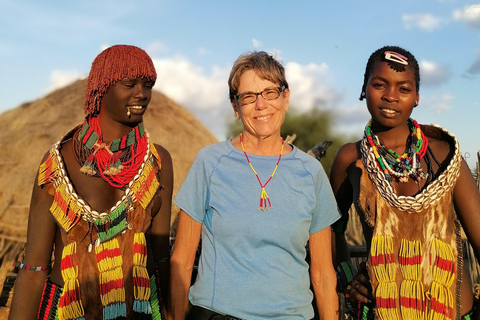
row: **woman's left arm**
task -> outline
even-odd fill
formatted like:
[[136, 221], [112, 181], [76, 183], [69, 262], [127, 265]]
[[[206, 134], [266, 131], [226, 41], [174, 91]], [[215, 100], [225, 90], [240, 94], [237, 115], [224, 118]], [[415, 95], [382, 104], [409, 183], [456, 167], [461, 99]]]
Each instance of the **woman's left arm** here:
[[459, 177], [454, 188], [453, 194], [455, 209], [458, 217], [466, 234], [468, 239], [472, 246], [478, 260], [480, 256], [480, 195], [470, 170], [464, 160], [462, 160]]
[[151, 240], [153, 256], [153, 261], [157, 272], [156, 273], [160, 287], [161, 296], [163, 304], [166, 305], [167, 302], [169, 282], [169, 264], [170, 250], [169, 246], [170, 228], [170, 222], [172, 202], [173, 182], [173, 169], [171, 156], [167, 150], [162, 147], [157, 145], [157, 150], [160, 156], [161, 162], [160, 180], [159, 180], [161, 187], [160, 193], [161, 201], [161, 206], [152, 221], [151, 234], [150, 236]]
[[310, 268], [311, 280], [315, 296], [320, 319], [338, 319], [339, 313], [338, 297], [336, 291], [336, 276], [333, 265], [332, 258], [331, 235], [331, 228], [327, 227], [320, 231], [310, 235], [309, 242], [310, 258], [311, 256]]
[[[475, 253], [477, 261], [480, 256], [480, 195], [470, 170], [464, 160], [462, 158], [460, 173], [453, 191], [453, 198], [455, 210], [470, 243]], [[480, 319], [480, 312], [477, 312], [476, 319]], [[479, 306], [477, 301], [477, 303], [477, 309]]]

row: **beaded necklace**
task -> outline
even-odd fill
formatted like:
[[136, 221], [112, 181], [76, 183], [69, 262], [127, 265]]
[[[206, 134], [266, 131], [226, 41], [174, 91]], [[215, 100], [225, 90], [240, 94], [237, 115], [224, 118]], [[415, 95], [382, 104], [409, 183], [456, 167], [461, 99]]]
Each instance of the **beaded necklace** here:
[[[279, 157], [275, 167], [270, 177], [266, 182], [267, 183], [263, 184], [262, 183], [257, 173], [253, 167], [245, 150], [243, 143], [242, 134], [240, 134], [240, 143], [248, 163], [250, 167], [254, 173], [261, 187], [260, 204], [258, 210], [262, 210], [264, 211], [269, 210], [273, 208], [267, 193], [265, 190], [265, 188], [269, 182], [270, 182], [274, 175], [278, 167], [283, 151], [284, 145], [284, 141], [282, 138], [282, 145]], [[267, 201], [268, 203], [268, 208], [267, 205]]]
[[[145, 134], [147, 140], [146, 153], [139, 169], [128, 183], [121, 199], [109, 210], [105, 212], [99, 212], [95, 210], [77, 194], [72, 183], [69, 178], [60, 151], [61, 140], [56, 143], [51, 150], [49, 156], [39, 169], [38, 184], [42, 185], [53, 182], [56, 190], [53, 202], [50, 211], [61, 228], [67, 233], [82, 219], [88, 223], [90, 240], [86, 248], [90, 253], [94, 246], [116, 237], [126, 230], [133, 227], [130, 221], [131, 215], [135, 207], [135, 203], [139, 203], [145, 210], [157, 192], [160, 186], [157, 176], [156, 163], [160, 158], [153, 143], [148, 140], [148, 134]], [[93, 239], [96, 233], [97, 238]]]
[[400, 155], [392, 150], [387, 148], [381, 144], [377, 136], [372, 132], [371, 125], [372, 121], [370, 120], [365, 129], [365, 136], [375, 156], [377, 164], [383, 172], [387, 181], [388, 181], [394, 189], [393, 181], [393, 177], [397, 177], [401, 183], [407, 183], [410, 177], [417, 182], [428, 177], [428, 174], [423, 171], [421, 167], [421, 160], [426, 153], [428, 145], [428, 141], [417, 122], [410, 118], [407, 121], [411, 133], [409, 138], [410, 144], [402, 155]]
[[82, 166], [80, 170], [83, 173], [90, 176], [99, 176], [113, 187], [124, 189], [138, 171], [143, 162], [146, 152], [148, 143], [144, 128], [141, 122], [126, 135], [118, 139], [114, 140], [108, 145], [103, 142], [102, 134], [97, 117], [93, 117], [88, 120], [86, 118], [80, 130], [76, 132], [73, 141], [73, 150], [78, 163]]

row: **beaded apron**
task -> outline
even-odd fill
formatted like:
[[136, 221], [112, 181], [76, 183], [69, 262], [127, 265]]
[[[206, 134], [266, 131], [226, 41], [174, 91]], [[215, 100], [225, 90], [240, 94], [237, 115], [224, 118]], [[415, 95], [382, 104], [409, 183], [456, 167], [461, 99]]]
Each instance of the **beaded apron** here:
[[452, 192], [460, 171], [461, 155], [456, 138], [445, 130], [437, 126], [422, 126], [422, 130], [429, 135], [448, 142], [456, 149], [446, 169], [424, 189], [415, 196], [397, 196], [376, 163], [376, 158], [365, 139], [361, 144], [362, 157], [355, 165], [362, 170], [359, 198], [356, 202], [356, 209], [364, 218], [367, 224], [374, 229], [368, 260], [368, 270], [376, 302], [375, 318], [384, 320], [407, 319], [459, 319], [461, 273], [463, 269], [463, 262], [460, 232], [460, 224], [456, 216], [453, 206]]
[[70, 132], [53, 146], [48, 157], [40, 167], [38, 179], [38, 184], [47, 188], [54, 196], [50, 211], [61, 229], [64, 246], [61, 263], [61, 270], [64, 281], [63, 291], [58, 303], [57, 319], [161, 319], [160, 309], [157, 294], [155, 276], [147, 273], [147, 250], [144, 232], [149, 228], [151, 221], [151, 214], [148, 206], [160, 187], [156, 174], [160, 168], [160, 159], [152, 142], [148, 141], [148, 149], [141, 167], [126, 189], [121, 199], [107, 212], [98, 212], [92, 209], [75, 191], [66, 172], [60, 150], [63, 141], [70, 139], [77, 128]]

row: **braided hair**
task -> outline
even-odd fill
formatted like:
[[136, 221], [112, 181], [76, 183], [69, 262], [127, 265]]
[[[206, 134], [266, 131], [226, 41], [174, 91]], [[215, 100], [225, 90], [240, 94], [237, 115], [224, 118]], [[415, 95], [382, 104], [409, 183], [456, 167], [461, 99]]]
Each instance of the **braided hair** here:
[[123, 79], [130, 78], [145, 78], [151, 81], [155, 82], [157, 75], [152, 61], [148, 54], [143, 50], [137, 47], [129, 45], [115, 45], [104, 50], [96, 57], [92, 64], [87, 83], [84, 110], [87, 118], [98, 115], [102, 98], [110, 86]]
[[420, 75], [419, 66], [417, 61], [415, 57], [408, 51], [400, 47], [396, 46], [385, 46], [372, 53], [367, 62], [361, 94], [359, 99], [362, 100], [365, 98], [364, 94], [366, 91], [366, 87], [369, 79], [373, 71], [376, 62], [387, 62], [390, 68], [398, 72], [402, 72], [405, 71], [405, 66], [399, 63], [389, 60], [385, 59], [385, 52], [390, 51], [394, 52], [406, 57], [408, 60], [408, 66], [412, 67], [414, 71], [415, 78], [416, 92], [419, 92], [420, 79]]

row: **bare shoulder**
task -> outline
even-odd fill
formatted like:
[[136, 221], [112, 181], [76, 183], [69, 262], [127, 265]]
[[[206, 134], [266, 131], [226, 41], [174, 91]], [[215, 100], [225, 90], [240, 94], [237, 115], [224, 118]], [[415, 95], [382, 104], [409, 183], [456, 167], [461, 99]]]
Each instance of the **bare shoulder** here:
[[161, 182], [167, 190], [168, 197], [172, 198], [171, 197], [172, 192], [173, 188], [173, 165], [171, 156], [167, 149], [160, 145], [156, 144], [155, 143], [155, 147], [159, 155], [160, 159], [161, 169], [158, 173], [160, 177]]
[[72, 139], [68, 139], [62, 143], [61, 144], [59, 149], [60, 153], [64, 159], [67, 158], [71, 158], [69, 157], [74, 156], [73, 151], [74, 146], [73, 145], [73, 141]]
[[330, 181], [335, 194], [348, 178], [348, 172], [349, 170], [361, 156], [358, 147], [359, 143], [347, 143], [340, 148], [337, 153], [333, 162], [330, 174]]
[[157, 151], [160, 157], [160, 159], [163, 167], [164, 166], [171, 166], [172, 162], [172, 159], [170, 154], [168, 150], [162, 146], [158, 144], [154, 144]]
[[433, 126], [421, 125], [422, 130], [428, 140], [428, 145], [436, 159], [441, 163], [444, 168], [452, 158], [454, 154], [455, 150], [455, 142], [453, 138], [448, 133], [441, 129]]
[[438, 161], [441, 163], [445, 162], [446, 160], [450, 160], [450, 159], [453, 154], [455, 146], [447, 141], [443, 139], [440, 139], [436, 137], [428, 137], [428, 142], [430, 147]]
[[353, 163], [362, 157], [361, 156], [358, 147], [358, 142], [356, 143], [348, 143], [343, 145], [338, 151], [335, 157], [334, 164], [336, 167], [347, 168]]

